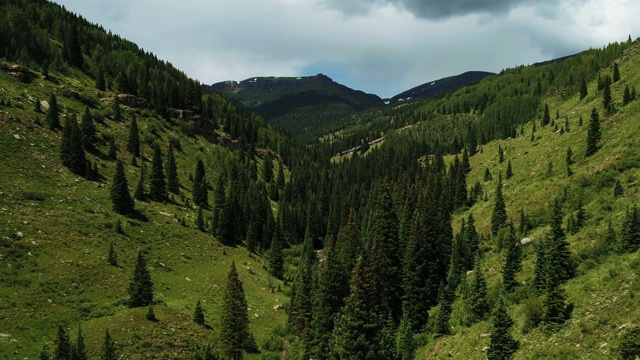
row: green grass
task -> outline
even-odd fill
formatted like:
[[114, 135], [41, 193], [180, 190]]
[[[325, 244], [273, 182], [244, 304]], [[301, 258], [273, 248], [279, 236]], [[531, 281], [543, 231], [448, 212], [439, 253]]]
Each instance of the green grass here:
[[[10, 99], [11, 106], [0, 106], [0, 274], [0, 333], [8, 335], [0, 337], [0, 359], [35, 359], [46, 342], [52, 348], [58, 323], [70, 328], [71, 338], [75, 340], [78, 324], [82, 325], [91, 358], [96, 357], [101, 347], [105, 329], [109, 329], [125, 359], [146, 359], [154, 355], [162, 359], [185, 358], [196, 345], [216, 344], [219, 308], [226, 274], [232, 261], [236, 262], [249, 305], [250, 327], [260, 348], [275, 338], [281, 343], [283, 331], [273, 333], [286, 326], [285, 310], [274, 311], [274, 305], [288, 305], [285, 293], [271, 290], [282, 283], [269, 277], [265, 269], [266, 261], [257, 255], [250, 256], [244, 248], [224, 247], [211, 235], [197, 231], [194, 225], [197, 209], [189, 204], [191, 185], [189, 178], [198, 157], [205, 158], [209, 182], [214, 185], [220, 162], [232, 155], [229, 150], [198, 137], [191, 138], [181, 135], [177, 129], [148, 110], [125, 108], [125, 123], [116, 123], [109, 119], [96, 124], [99, 133], [97, 153], [88, 155], [89, 160], [98, 164], [101, 180], [92, 181], [73, 175], [59, 163], [58, 152], [61, 133], [48, 130], [45, 125], [35, 125], [35, 117], [44, 122], [45, 115], [35, 113], [29, 96], [47, 100], [51, 91], [56, 93], [65, 115], [75, 112], [81, 114], [85, 105], [79, 101], [62, 95], [69, 88], [91, 96], [97, 101], [99, 113], [109, 113], [110, 101], [100, 101], [114, 94], [98, 93], [92, 89], [93, 81], [81, 73], [55, 74], [58, 84], [38, 78], [28, 85], [2, 73], [0, 98]], [[116, 163], [105, 157], [109, 147], [104, 134], [114, 136], [119, 149], [118, 155], [126, 165], [126, 173], [131, 192], [138, 180], [141, 165], [131, 166], [131, 157], [124, 151], [129, 119], [135, 111], [141, 132], [143, 157], [149, 169], [152, 152], [149, 142], [159, 140], [165, 155], [169, 137], [179, 140], [183, 150], [175, 151], [181, 187], [181, 196], [173, 195], [166, 204], [136, 201], [136, 208], [143, 216], [139, 218], [127, 218], [112, 212], [108, 191]], [[155, 312], [159, 322], [145, 321], [146, 309], [128, 309], [125, 305], [128, 298], [127, 290], [138, 249], [145, 251], [154, 285]], [[197, 326], [190, 319], [197, 300], [201, 300], [210, 329]], [[110, 242], [114, 244], [120, 267], [108, 266], [106, 259]], [[115, 233], [112, 225], [122, 220], [124, 235]], [[260, 358], [272, 353], [266, 350], [249, 358]]]
[[[567, 100], [550, 95], [545, 100], [549, 105], [553, 119], [557, 108], [561, 118], [556, 121], [561, 128], [568, 116], [570, 131], [562, 134], [555, 131], [552, 126], [540, 127], [540, 118], [536, 119], [535, 141], [530, 140], [533, 123], [524, 124], [525, 134], [517, 137], [488, 143], [470, 159], [472, 170], [467, 179], [469, 188], [479, 180], [488, 196], [488, 201], [479, 200], [473, 207], [454, 215], [454, 228], [458, 229], [462, 220], [472, 212], [478, 232], [489, 234], [493, 200], [498, 173], [502, 172], [508, 219], [518, 227], [520, 208], [524, 210], [536, 226], [526, 236], [537, 242], [548, 234], [548, 210], [555, 196], [564, 199], [565, 226], [569, 214], [576, 209], [581, 198], [588, 216], [585, 226], [574, 235], [567, 234], [572, 252], [579, 262], [578, 276], [565, 285], [568, 303], [575, 305], [572, 316], [560, 331], [550, 336], [544, 334], [537, 328], [526, 334], [522, 334], [526, 294], [524, 285], [511, 300], [511, 314], [515, 321], [512, 332], [520, 342], [520, 349], [516, 354], [515, 359], [579, 358], [606, 359], [616, 356], [623, 328], [640, 322], [637, 299], [640, 294], [637, 279], [640, 269], [640, 254], [617, 255], [600, 247], [610, 220], [618, 232], [625, 210], [637, 200], [639, 195], [640, 155], [638, 116], [640, 112], [640, 100], [622, 107], [622, 92], [625, 85], [640, 85], [640, 65], [638, 51], [640, 43], [636, 42], [619, 61], [622, 79], [612, 85], [612, 93], [617, 110], [615, 114], [607, 115], [602, 107], [602, 93], [597, 91], [595, 80], [588, 86], [589, 95], [581, 101], [577, 95]], [[438, 341], [428, 339], [422, 342], [418, 358], [448, 358], [485, 359], [483, 348], [489, 345], [490, 322], [486, 320], [471, 327], [459, 326], [456, 322], [458, 299], [452, 315], [453, 334]], [[490, 289], [502, 283], [500, 272], [503, 259], [490, 238], [480, 246], [485, 250], [482, 265]], [[602, 135], [599, 152], [588, 158], [584, 157], [588, 123], [593, 106], [600, 112]], [[535, 258], [533, 245], [525, 245], [523, 268], [517, 278], [522, 283], [531, 283]], [[569, 145], [573, 152], [573, 174], [570, 178], [566, 172], [566, 152]], [[612, 194], [615, 179], [620, 179], [625, 191], [624, 196], [617, 198]], [[508, 159], [512, 162], [514, 176], [508, 180], [504, 178]], [[504, 163], [498, 161], [498, 145], [505, 151]], [[484, 181], [484, 172], [488, 167], [493, 177], [492, 181]], [[547, 176], [548, 162], [553, 162], [553, 176]], [[581, 114], [584, 124], [578, 127], [578, 119]], [[610, 73], [611, 69], [603, 69], [603, 75]]]

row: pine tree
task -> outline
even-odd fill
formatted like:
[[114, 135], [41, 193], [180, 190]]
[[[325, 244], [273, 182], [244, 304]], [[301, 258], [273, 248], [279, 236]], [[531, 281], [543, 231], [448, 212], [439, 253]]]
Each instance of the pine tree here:
[[69, 360], [71, 355], [71, 351], [72, 345], [70, 341], [69, 336], [67, 332], [62, 325], [58, 325], [58, 330], [54, 355], [53, 360]]
[[166, 187], [166, 180], [163, 168], [162, 154], [161, 153], [160, 147], [157, 143], [154, 147], [154, 152], [152, 160], [152, 164], [150, 178], [150, 185], [149, 194], [151, 198], [157, 201], [163, 201], [167, 198]]
[[434, 329], [434, 336], [438, 337], [449, 334], [450, 330], [449, 322], [451, 314], [452, 308], [452, 304], [447, 293], [450, 291], [445, 287], [444, 282], [441, 282], [438, 292], [438, 304], [437, 309], [435, 314]]
[[195, 223], [196, 227], [199, 231], [205, 231], [205, 225], [203, 216], [203, 212], [202, 207], [199, 207]]
[[106, 87], [106, 83], [104, 73], [102, 66], [98, 66], [97, 73], [96, 72], [95, 86], [97, 90], [101, 91], [105, 91]]
[[226, 201], [226, 181], [224, 176], [220, 176], [217, 181], [215, 185], [214, 194], [214, 202], [212, 210], [212, 214], [211, 229], [214, 236], [220, 239], [221, 221], [220, 216], [222, 215]]
[[417, 212], [413, 217], [410, 236], [405, 251], [403, 269], [403, 304], [402, 302], [403, 315], [412, 327], [413, 330], [421, 330], [427, 322], [428, 318], [429, 303], [426, 294], [426, 279], [428, 272], [428, 249], [426, 229], [421, 214]]
[[516, 237], [512, 226], [510, 228], [509, 234], [507, 237], [507, 243], [505, 247], [506, 248], [505, 259], [502, 269], [503, 282], [505, 291], [512, 292], [518, 284], [514, 276], [522, 269], [522, 249], [519, 242]]
[[63, 50], [63, 59], [73, 66], [79, 68], [83, 68], [84, 61], [82, 53], [80, 36], [79, 35], [77, 22], [74, 20], [69, 26], [66, 33], [64, 45]]
[[613, 109], [612, 101], [612, 97], [611, 93], [610, 84], [607, 83], [603, 89], [603, 106], [606, 111], [610, 113]]
[[204, 312], [203, 308], [202, 308], [200, 300], [198, 300], [195, 307], [193, 315], [193, 321], [197, 324], [203, 326], [205, 325], [205, 321]]
[[499, 145], [498, 149], [499, 163], [502, 163], [504, 160], [504, 152], [500, 144]]
[[487, 286], [485, 278], [480, 267], [479, 262], [477, 262], [473, 272], [473, 275], [464, 294], [464, 311], [466, 315], [465, 324], [469, 326], [479, 321], [483, 320], [489, 309], [487, 298]]
[[512, 178], [513, 174], [512, 165], [511, 166], [511, 161], [509, 160], [507, 165], [506, 174], [506, 179], [508, 179]]
[[49, 99], [49, 108], [47, 112], [46, 119], [49, 130], [56, 130], [61, 127], [59, 117], [59, 109], [57, 104], [57, 100], [56, 96], [52, 92]]
[[136, 264], [132, 278], [129, 285], [129, 295], [130, 293], [129, 305], [131, 308], [148, 306], [153, 301], [153, 285], [150, 274], [147, 268], [146, 261], [141, 251], [138, 251]]
[[167, 156], [167, 190], [175, 194], [179, 194], [179, 183], [177, 171], [177, 166], [172, 145], [170, 143]]
[[402, 272], [397, 221], [397, 217], [394, 210], [388, 182], [384, 180], [380, 188], [373, 214], [372, 225], [372, 243], [368, 264], [371, 276], [371, 287], [374, 303], [379, 313], [386, 313], [391, 312], [394, 321], [399, 321], [401, 309], [402, 287]]
[[269, 271], [271, 275], [278, 279], [282, 279], [284, 272], [284, 264], [283, 245], [281, 237], [278, 230], [275, 230], [272, 238], [271, 245], [268, 256], [269, 267]]
[[272, 181], [273, 175], [273, 163], [267, 154], [263, 163], [262, 175], [265, 183], [269, 183]]
[[146, 192], [144, 184], [145, 182], [144, 171], [145, 167], [143, 162], [141, 167], [140, 176], [138, 183], [134, 192], [134, 198], [137, 200], [144, 201], [146, 198]]
[[194, 204], [205, 207], [208, 206], [208, 193], [206, 179], [204, 163], [202, 159], [198, 159], [196, 163], [195, 175], [194, 176], [193, 181], [192, 196]]
[[100, 358], [100, 360], [117, 360], [118, 357], [115, 346], [115, 342], [112, 338], [108, 329], [105, 332], [104, 340]]
[[[113, 120], [119, 123], [122, 119], [122, 110], [120, 104], [120, 102], [117, 95], [114, 97], [113, 106]], [[136, 156], [139, 156], [139, 150], [138, 153]], [[129, 152], [132, 153], [133, 155], [133, 152]]]
[[543, 312], [541, 322], [541, 327], [544, 333], [550, 334], [558, 330], [566, 320], [566, 296], [563, 289], [558, 285], [554, 286], [549, 283], [543, 299]]
[[333, 341], [330, 347], [332, 354], [331, 358], [355, 360], [372, 360], [377, 359], [374, 349], [376, 348], [375, 338], [377, 325], [377, 319], [371, 308], [369, 301], [368, 289], [367, 285], [368, 281], [366, 271], [360, 260], [355, 266], [351, 276], [350, 285], [350, 294], [345, 300], [345, 304], [342, 308], [338, 316], [333, 334]]
[[502, 179], [500, 173], [496, 187], [494, 207], [492, 214], [491, 221], [491, 230], [493, 235], [497, 234], [499, 229], [506, 223], [507, 218], [505, 201], [502, 192]]
[[296, 281], [292, 290], [293, 295], [291, 299], [291, 311], [289, 317], [289, 322], [296, 334], [304, 339], [308, 335], [308, 331], [311, 323], [312, 315], [312, 298], [311, 294], [312, 276], [312, 270], [308, 264], [303, 264], [301, 267]]
[[139, 133], [136, 116], [133, 116], [131, 122], [128, 135], [127, 140], [126, 150], [133, 156], [138, 157], [140, 156], [140, 146]]
[[613, 72], [612, 79], [613, 77], [613, 82], [616, 82], [620, 80], [620, 75], [618, 63], [614, 63], [613, 66]]
[[548, 239], [543, 239], [537, 243], [535, 248], [536, 256], [536, 261], [534, 269], [534, 276], [533, 283], [534, 287], [538, 293], [543, 292], [546, 287], [547, 271], [548, 268], [547, 263], [547, 245]]
[[616, 179], [613, 190], [613, 193], [615, 197], [619, 197], [624, 195], [624, 189], [619, 179]]
[[375, 350], [377, 359], [394, 359], [396, 355], [397, 331], [394, 320], [392, 318], [391, 314], [388, 314], [380, 324], [376, 337], [375, 344], [377, 345]]
[[488, 168], [486, 168], [485, 171], [484, 176], [484, 180], [485, 182], [488, 181], [492, 180], [492, 177], [490, 172]]
[[550, 238], [545, 245], [547, 246], [546, 273], [547, 288], [551, 287], [555, 287], [573, 277], [575, 273], [575, 263], [571, 257], [568, 241], [566, 239], [565, 233], [562, 227], [563, 221], [562, 206], [558, 198], [555, 198], [550, 220], [551, 230]]
[[50, 360], [50, 359], [47, 346], [45, 345], [43, 345], [43, 347], [39, 355], [38, 360]]
[[91, 149], [93, 146], [93, 141], [96, 131], [95, 126], [93, 122], [93, 117], [90, 110], [88, 106], [86, 106], [82, 118], [80, 129], [82, 141], [82, 144], [85, 149]]
[[75, 115], [68, 117], [62, 135], [60, 153], [60, 158], [63, 165], [67, 167], [76, 174], [81, 175], [85, 175], [87, 171], [87, 163], [84, 149], [82, 143], [82, 136], [76, 120]]
[[117, 257], [117, 255], [114, 248], [113, 243], [110, 243], [107, 260], [108, 264], [112, 266], [118, 266]]
[[110, 195], [113, 207], [115, 211], [121, 214], [128, 214], [134, 211], [134, 201], [129, 192], [128, 185], [122, 163], [118, 160], [116, 164], [116, 169], [112, 185], [110, 191]]
[[226, 279], [220, 313], [219, 341], [218, 346], [223, 356], [233, 360], [240, 360], [243, 356], [243, 350], [246, 346], [246, 340], [250, 337], [248, 316], [247, 311], [247, 303], [242, 285], [234, 261], [232, 263]]
[[628, 85], [625, 85], [623, 96], [623, 106], [625, 106], [629, 104], [632, 101], [631, 94], [630, 90]]
[[110, 159], [115, 160], [117, 159], [117, 146], [116, 146], [114, 138], [111, 138], [109, 144], [108, 156]]
[[594, 106], [591, 115], [591, 119], [589, 125], [587, 137], [586, 152], [587, 157], [594, 155], [598, 149], [598, 143], [601, 139], [601, 135], [599, 115], [597, 111]]
[[313, 310], [311, 326], [312, 331], [313, 353], [314, 357], [318, 359], [327, 359], [329, 354], [329, 350], [332, 332], [334, 328], [336, 315], [343, 304], [343, 300], [348, 294], [348, 277], [340, 260], [336, 251], [334, 238], [330, 236], [325, 242], [326, 243], [324, 251], [325, 257], [325, 261], [318, 265], [317, 272], [317, 286], [313, 294]]
[[622, 223], [619, 240], [618, 249], [622, 252], [634, 252], [640, 248], [640, 212], [636, 203], [631, 208], [626, 210]]
[[585, 79], [583, 78], [580, 85], [580, 95], [579, 99], [581, 100], [585, 98], [586, 97], [588, 93], [587, 86]]
[[86, 345], [85, 343], [83, 334], [81, 329], [79, 325], [78, 330], [77, 340], [74, 346], [72, 346], [72, 352], [71, 359], [74, 360], [87, 360], [88, 358]]
[[413, 332], [412, 327], [410, 321], [407, 317], [407, 313], [403, 313], [403, 316], [400, 322], [397, 333], [396, 348], [396, 359], [403, 360], [412, 360], [415, 358], [416, 344], [413, 337]]
[[284, 166], [283, 162], [280, 162], [279, 164], [277, 177], [276, 178], [276, 183], [278, 187], [278, 189], [282, 190], [284, 188], [285, 184]]
[[545, 104], [545, 106], [543, 116], [541, 123], [542, 128], [543, 127], [549, 124], [551, 119], [550, 116], [550, 114], [548, 104]]
[[571, 166], [573, 163], [572, 155], [573, 155], [570, 145], [567, 150], [566, 157], [566, 162], [567, 176], [572, 176], [573, 174], [573, 170], [572, 172]]
[[503, 360], [510, 359], [517, 350], [519, 346], [518, 342], [513, 337], [508, 330], [513, 326], [513, 321], [508, 312], [508, 309], [502, 297], [499, 297], [497, 303], [493, 309], [491, 322], [492, 324], [492, 329], [490, 335], [490, 343], [486, 354], [488, 360]]

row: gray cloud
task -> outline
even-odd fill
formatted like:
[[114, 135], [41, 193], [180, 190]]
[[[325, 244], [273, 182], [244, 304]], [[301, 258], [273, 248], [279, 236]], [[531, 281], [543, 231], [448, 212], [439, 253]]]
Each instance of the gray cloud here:
[[391, 5], [405, 10], [420, 18], [439, 20], [457, 16], [463, 16], [473, 14], [492, 14], [494, 15], [503, 14], [514, 8], [525, 5], [538, 6], [555, 4], [560, 0], [444, 0], [351, 0], [347, 1], [341, 0], [325, 0], [330, 6], [343, 12], [349, 15], [365, 15], [374, 8], [386, 5]]

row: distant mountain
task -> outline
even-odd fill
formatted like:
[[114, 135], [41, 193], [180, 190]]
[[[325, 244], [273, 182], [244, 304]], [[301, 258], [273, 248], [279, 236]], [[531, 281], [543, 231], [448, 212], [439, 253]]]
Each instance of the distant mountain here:
[[496, 74], [490, 72], [476, 71], [471, 71], [458, 75], [444, 78], [423, 84], [401, 93], [389, 99], [388, 102], [392, 104], [397, 102], [409, 100], [424, 99], [430, 99], [435, 98], [441, 95], [463, 87], [468, 86], [481, 80], [488, 76]]
[[383, 100], [376, 95], [364, 93], [335, 82], [326, 75], [320, 74], [314, 76], [302, 77], [254, 77], [239, 82], [233, 81], [224, 81], [206, 87], [211, 90], [220, 93], [233, 101], [241, 104], [261, 115], [270, 122], [281, 127], [298, 137], [315, 136], [315, 131], [362, 110], [383, 106]]

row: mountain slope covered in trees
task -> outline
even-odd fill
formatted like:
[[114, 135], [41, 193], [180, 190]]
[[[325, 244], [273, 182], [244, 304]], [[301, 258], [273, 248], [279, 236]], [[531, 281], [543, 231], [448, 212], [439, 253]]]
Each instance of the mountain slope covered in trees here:
[[[250, 112], [207, 90], [161, 60], [48, 2], [14, 0], [1, 5], [0, 34], [3, 40], [0, 103], [0, 236], [0, 357], [7, 358], [181, 358], [389, 359], [438, 358], [634, 358], [640, 345], [637, 307], [640, 236], [637, 179], [640, 173], [637, 119], [640, 109], [636, 96], [640, 42], [615, 43], [559, 61], [507, 70], [443, 97], [353, 114], [346, 124], [330, 128], [311, 146], [301, 146]], [[18, 30], [40, 39], [37, 47], [9, 40], [20, 36]], [[354, 144], [362, 148], [333, 157]], [[142, 76], [139, 71], [154, 70], [154, 76]]]
[[206, 87], [211, 90], [220, 93], [258, 113], [271, 123], [284, 129], [296, 137], [306, 139], [317, 135], [318, 129], [338, 121], [343, 118], [365, 109], [383, 106], [383, 101], [378, 96], [351, 89], [335, 82], [326, 75], [319, 74], [315, 76], [293, 78], [257, 77], [238, 82], [231, 81], [214, 84]]

